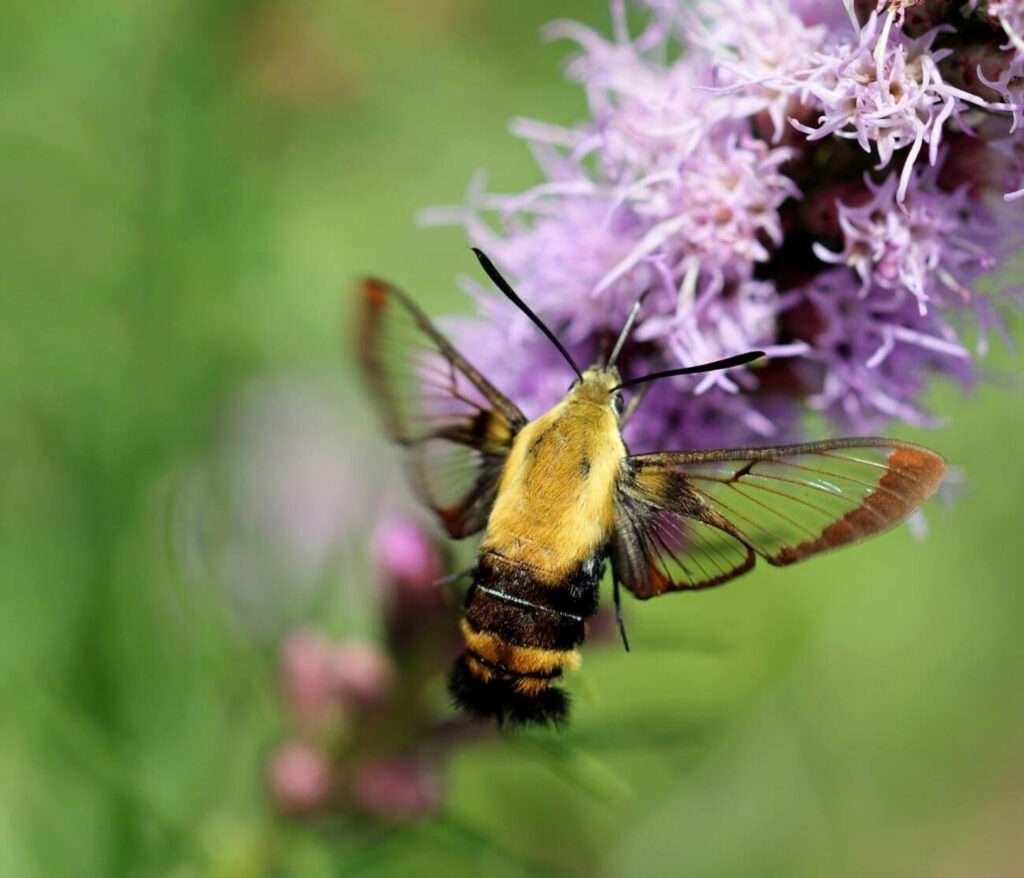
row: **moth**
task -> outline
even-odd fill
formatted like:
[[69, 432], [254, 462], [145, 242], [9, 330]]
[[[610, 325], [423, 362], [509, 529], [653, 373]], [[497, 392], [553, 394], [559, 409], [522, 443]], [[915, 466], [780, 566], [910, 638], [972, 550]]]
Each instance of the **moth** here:
[[362, 280], [359, 350], [363, 370], [390, 437], [406, 449], [414, 488], [453, 539], [483, 533], [459, 625], [466, 644], [448, 679], [454, 703], [472, 715], [516, 723], [557, 723], [567, 718], [568, 696], [557, 684], [566, 670], [577, 667], [587, 619], [598, 610], [598, 586], [610, 561], [616, 614], [625, 647], [629, 649], [621, 614], [620, 585], [639, 599], [718, 586], [753, 569], [758, 558], [781, 567], [884, 531], [905, 519], [936, 490], [946, 469], [943, 457], [923, 447], [885, 438], [850, 438], [774, 447], [630, 454], [621, 433], [642, 393], [625, 406], [623, 392], [659, 378], [741, 366], [763, 355], [758, 350], [714, 362], [623, 380], [615, 366], [643, 302], [636, 302], [606, 361], [581, 371], [553, 332], [524, 304], [482, 251], [474, 251], [490, 279], [551, 340], [576, 375], [563, 400], [532, 422], [462, 355], [404, 292], [378, 279]]

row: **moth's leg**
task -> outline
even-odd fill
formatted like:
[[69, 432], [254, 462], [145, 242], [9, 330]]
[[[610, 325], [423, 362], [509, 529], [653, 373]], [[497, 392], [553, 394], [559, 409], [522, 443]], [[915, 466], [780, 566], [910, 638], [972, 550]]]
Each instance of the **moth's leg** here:
[[[433, 581], [430, 586], [444, 590], [443, 599], [446, 604], [453, 600], [463, 607], [468, 607], [470, 603], [477, 584], [476, 577], [477, 565], [465, 569], [445, 576]], [[470, 585], [463, 595], [459, 593], [458, 584], [464, 579], [469, 579]]]
[[638, 407], [645, 397], [652, 384], [641, 385], [641, 389], [635, 393], [626, 407], [620, 419], [620, 430], [624, 429], [626, 425]]
[[620, 592], [620, 586], [618, 578], [613, 575], [613, 595], [616, 619], [625, 650], [629, 652], [630, 648], [624, 624], [621, 605]]
[[476, 565], [465, 569], [445, 576], [433, 581], [431, 585], [439, 588], [454, 585], [464, 579], [473, 577], [477, 569]]

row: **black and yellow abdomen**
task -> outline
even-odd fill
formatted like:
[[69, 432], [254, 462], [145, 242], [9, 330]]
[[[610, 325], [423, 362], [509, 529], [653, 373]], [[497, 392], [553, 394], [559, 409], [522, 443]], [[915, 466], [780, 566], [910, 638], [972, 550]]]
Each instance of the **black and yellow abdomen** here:
[[569, 703], [564, 692], [555, 685], [565, 669], [575, 669], [580, 664], [577, 648], [585, 637], [585, 621], [597, 610], [598, 586], [604, 566], [604, 557], [587, 559], [565, 583], [555, 588], [537, 577], [537, 571], [488, 552], [481, 556], [474, 582], [466, 598], [465, 614], [461, 626], [467, 649], [457, 662], [450, 680], [450, 691], [458, 705], [474, 715], [516, 722], [557, 722], [565, 717]]
[[504, 469], [460, 625], [467, 647], [451, 674], [449, 689], [458, 706], [476, 715], [514, 722], [558, 722], [567, 714], [568, 696], [556, 685], [565, 670], [577, 668], [587, 619], [594, 614], [614, 516], [614, 489], [625, 452], [611, 411], [586, 400], [563, 403], [523, 429], [517, 437]]

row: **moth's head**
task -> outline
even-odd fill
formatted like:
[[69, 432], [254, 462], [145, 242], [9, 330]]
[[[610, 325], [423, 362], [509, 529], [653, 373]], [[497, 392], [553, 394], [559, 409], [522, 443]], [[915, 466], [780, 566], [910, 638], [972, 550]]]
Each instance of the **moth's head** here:
[[626, 341], [636, 321], [645, 298], [652, 288], [648, 288], [634, 304], [605, 364], [594, 366], [582, 373], [568, 351], [551, 330], [518, 296], [485, 254], [477, 248], [472, 248], [486, 273], [504, 295], [530, 319], [553, 344], [577, 376], [570, 388], [567, 399], [583, 401], [609, 407], [621, 421], [623, 410], [622, 389], [673, 375], [694, 374], [739, 366], [764, 356], [763, 351], [755, 351], [699, 365], [687, 366], [655, 372], [623, 382], [615, 365]]
[[617, 417], [621, 416], [623, 409], [623, 399], [619, 386], [622, 382], [618, 370], [614, 366], [608, 367], [593, 366], [582, 373], [581, 377], [575, 380], [569, 389], [569, 397], [574, 400], [582, 400], [602, 406], [609, 406]]

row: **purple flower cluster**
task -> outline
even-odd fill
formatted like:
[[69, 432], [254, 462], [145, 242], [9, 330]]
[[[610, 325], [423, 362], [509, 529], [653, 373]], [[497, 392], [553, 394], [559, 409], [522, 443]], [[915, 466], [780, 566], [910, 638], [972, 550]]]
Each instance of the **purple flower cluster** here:
[[1001, 26], [1009, 39], [1018, 50], [1024, 53], [1024, 2], [1020, 0], [971, 0], [971, 8], [975, 10], [980, 6], [982, 11]]
[[[634, 336], [620, 364], [625, 374], [689, 365], [757, 348], [768, 352], [769, 363], [723, 373], [678, 378], [654, 387], [628, 429], [633, 448], [723, 446], [795, 439], [807, 404], [827, 414], [840, 432], [875, 432], [894, 418], [920, 426], [934, 421], [920, 403], [931, 376], [944, 375], [968, 386], [974, 378], [974, 353], [964, 341], [964, 331], [977, 326], [983, 354], [988, 332], [1001, 327], [1000, 308], [1015, 299], [980, 293], [974, 283], [1006, 262], [1024, 225], [1017, 198], [1024, 195], [1024, 48], [1019, 37], [1024, 6], [1019, 0], [869, 0], [767, 0], [753, 5], [739, 0], [638, 0], [633, 11], [613, 0], [611, 38], [574, 22], [554, 22], [546, 32], [580, 47], [566, 74], [584, 88], [590, 118], [571, 128], [519, 119], [512, 130], [527, 141], [546, 180], [515, 196], [489, 193], [476, 178], [461, 209], [427, 211], [426, 221], [461, 223], [581, 362], [604, 355], [633, 303], [648, 292]], [[482, 314], [449, 324], [469, 359], [534, 416], [555, 402], [568, 385], [564, 365], [518, 310], [469, 281]]]
[[479, 734], [458, 720], [442, 720], [447, 713], [439, 682], [441, 670], [448, 666], [457, 648], [453, 613], [436, 581], [447, 569], [439, 547], [414, 521], [404, 518], [389, 518], [379, 522], [374, 539], [375, 565], [383, 586], [382, 621], [386, 636], [383, 646], [360, 639], [332, 640], [317, 629], [299, 628], [283, 638], [280, 656], [281, 691], [292, 733], [273, 754], [268, 765], [268, 784], [272, 798], [282, 813], [307, 818], [334, 813], [355, 814], [386, 821], [419, 819], [436, 813], [442, 804], [444, 760], [451, 746], [466, 734]]

